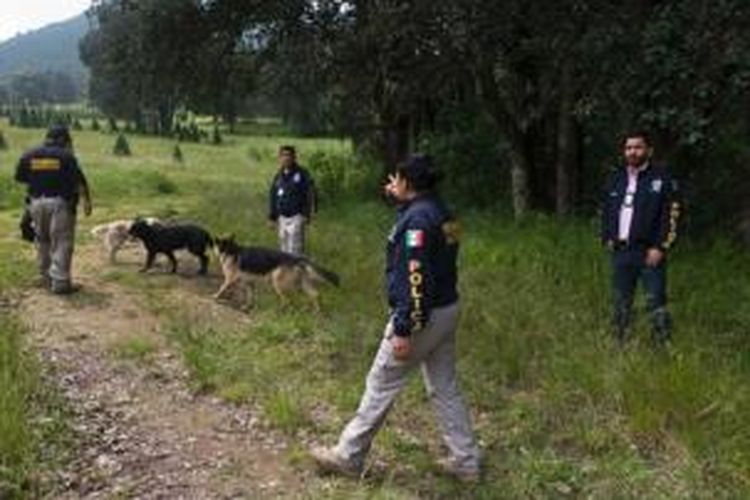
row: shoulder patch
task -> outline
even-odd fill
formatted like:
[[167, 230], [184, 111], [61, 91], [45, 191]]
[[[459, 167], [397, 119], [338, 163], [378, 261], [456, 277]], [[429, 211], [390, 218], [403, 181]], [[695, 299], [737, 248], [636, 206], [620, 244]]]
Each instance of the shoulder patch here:
[[424, 230], [418, 229], [412, 230], [407, 230], [406, 235], [406, 244], [408, 248], [420, 248], [424, 246], [425, 242], [425, 234]]

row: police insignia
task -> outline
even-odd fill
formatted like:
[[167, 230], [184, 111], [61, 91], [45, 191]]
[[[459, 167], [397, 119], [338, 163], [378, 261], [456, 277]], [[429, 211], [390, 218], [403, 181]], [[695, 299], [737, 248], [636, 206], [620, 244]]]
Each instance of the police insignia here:
[[32, 171], [55, 171], [60, 170], [61, 166], [60, 160], [56, 158], [35, 158], [31, 160], [31, 164], [30, 166]]
[[662, 184], [662, 180], [660, 179], [656, 179], [652, 181], [651, 186], [652, 192], [657, 193], [661, 192]]
[[425, 235], [423, 230], [408, 230], [406, 233], [406, 243], [407, 247], [412, 248], [421, 248], [424, 244]]

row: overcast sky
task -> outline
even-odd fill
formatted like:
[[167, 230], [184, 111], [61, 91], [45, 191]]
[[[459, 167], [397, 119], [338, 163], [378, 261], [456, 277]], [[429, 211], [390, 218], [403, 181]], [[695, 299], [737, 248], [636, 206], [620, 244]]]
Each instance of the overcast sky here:
[[92, 0], [0, 0], [0, 42], [12, 37], [20, 32], [25, 32], [39, 28], [51, 23], [68, 19], [81, 13], [90, 6]]

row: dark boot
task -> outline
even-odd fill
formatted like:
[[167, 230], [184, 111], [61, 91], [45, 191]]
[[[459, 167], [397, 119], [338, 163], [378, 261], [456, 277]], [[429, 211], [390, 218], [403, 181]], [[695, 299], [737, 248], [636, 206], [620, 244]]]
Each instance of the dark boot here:
[[50, 289], [53, 294], [60, 295], [69, 295], [75, 293], [80, 290], [79, 286], [71, 284], [71, 281], [53, 280], [51, 284]]
[[671, 339], [671, 333], [672, 327], [671, 316], [664, 306], [655, 309], [651, 312], [652, 328], [652, 341], [655, 347], [663, 347], [667, 345]]
[[630, 327], [630, 313], [625, 307], [616, 307], [614, 316], [612, 322], [612, 330], [613, 338], [618, 347], [623, 348], [629, 339]]

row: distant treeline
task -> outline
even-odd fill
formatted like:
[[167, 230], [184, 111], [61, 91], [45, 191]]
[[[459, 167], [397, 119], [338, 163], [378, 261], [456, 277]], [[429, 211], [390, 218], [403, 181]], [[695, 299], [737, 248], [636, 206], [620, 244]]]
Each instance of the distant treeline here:
[[[134, 123], [127, 121], [123, 122], [111, 117], [104, 117], [98, 111], [82, 107], [34, 106], [20, 105], [22, 106], [0, 106], [0, 117], [7, 117], [9, 125], [21, 128], [44, 128], [54, 124], [61, 124], [69, 127], [73, 130], [82, 130], [87, 129], [106, 133], [147, 134], [155, 134], [158, 130], [157, 124], [153, 123], [151, 129], [147, 128], [139, 130]], [[221, 131], [217, 125], [208, 128], [199, 125], [189, 113], [181, 112], [176, 115], [169, 136], [180, 142], [207, 142], [215, 144], [221, 144], [223, 140]]]
[[27, 72], [3, 77], [0, 81], [0, 106], [10, 106], [24, 104], [34, 106], [42, 104], [67, 104], [80, 101], [83, 95], [83, 89], [80, 82], [64, 71], [44, 71], [42, 72]]
[[353, 138], [358, 149], [376, 154], [389, 164], [415, 148], [434, 152], [448, 171], [449, 186], [472, 204], [507, 203], [518, 217], [533, 209], [566, 214], [589, 210], [596, 205], [603, 176], [619, 159], [620, 133], [635, 126], [653, 132], [658, 159], [672, 165], [685, 187], [692, 228], [736, 227], [750, 210], [748, 182], [750, 115], [750, 6], [745, 1], [673, 0], [617, 3], [592, 0], [572, 2], [512, 0], [502, 2], [429, 0], [394, 2], [375, 0], [302, 0], [237, 2], [230, 0], [113, 0], [96, 3], [89, 13], [94, 28], [81, 43], [81, 58], [91, 71], [90, 99], [107, 114], [141, 124], [144, 111], [157, 114], [161, 132], [169, 132], [174, 111], [182, 107], [232, 123], [254, 103], [272, 107], [299, 133], [337, 133]]

